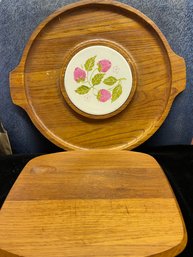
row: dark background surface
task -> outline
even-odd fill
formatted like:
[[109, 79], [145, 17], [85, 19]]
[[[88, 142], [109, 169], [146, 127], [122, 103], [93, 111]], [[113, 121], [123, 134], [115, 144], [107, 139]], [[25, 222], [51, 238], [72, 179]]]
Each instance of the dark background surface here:
[[[60, 150], [41, 135], [39, 131], [34, 126], [25, 112], [20, 108], [12, 104], [9, 88], [9, 72], [17, 66], [22, 55], [23, 50], [31, 34], [38, 24], [50, 14], [57, 9], [67, 4], [75, 1], [58, 0], [54, 1], [50, 0], [0, 0], [0, 116], [5, 127], [9, 134], [12, 147], [14, 153], [26, 153], [55, 152]], [[192, 65], [193, 55], [193, 49], [192, 45], [193, 39], [193, 0], [145, 0], [141, 1], [135, 0], [130, 0], [126, 1], [120, 1], [130, 5], [140, 10], [155, 22], [164, 34], [175, 52], [185, 58], [187, 66], [187, 88], [176, 100], [173, 105], [170, 113], [167, 119], [157, 133], [144, 144], [150, 146], [163, 145], [190, 144], [193, 135], [193, 121], [192, 117], [193, 109], [193, 88], [191, 84], [193, 80], [193, 69]]]
[[[163, 146], [165, 147], [141, 148], [137, 150], [142, 151], [151, 155], [159, 162], [169, 180], [172, 187], [174, 191], [183, 215], [185, 222], [188, 234], [188, 242], [187, 246], [183, 252], [178, 256], [185, 257], [193, 257], [193, 146]], [[0, 206], [1, 206], [7, 195], [11, 187], [25, 165], [31, 159], [38, 155], [24, 155], [4, 156], [0, 156]]]

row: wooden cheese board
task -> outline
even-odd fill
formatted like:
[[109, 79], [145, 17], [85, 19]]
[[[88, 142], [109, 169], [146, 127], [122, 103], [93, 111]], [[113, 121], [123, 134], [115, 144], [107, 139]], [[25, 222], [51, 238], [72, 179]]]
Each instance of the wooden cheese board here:
[[[25, 49], [20, 63], [16, 69], [11, 72], [10, 79], [11, 93], [13, 102], [26, 110], [35, 125], [43, 135], [55, 144], [64, 149], [88, 150], [97, 149], [131, 149], [146, 141], [161, 126], [167, 115], [174, 99], [185, 87], [185, 65], [184, 60], [173, 52], [164, 36], [155, 24], [148, 18], [140, 12], [122, 3], [107, 0], [103, 1], [83, 1], [66, 6], [56, 12], [43, 21], [33, 33]], [[104, 49], [104, 58], [99, 60], [95, 53], [96, 47], [106, 47], [117, 53], [120, 57], [117, 62], [106, 57]], [[88, 63], [86, 58], [76, 67], [70, 67], [72, 59], [83, 50], [94, 48], [89, 54], [91, 67]], [[65, 79], [68, 75], [72, 77], [72, 86], [77, 86], [66, 98], [66, 90], [71, 89], [70, 79]], [[122, 69], [121, 58], [128, 63], [121, 81], [121, 75]], [[88, 74], [95, 64], [96, 73], [93, 77]], [[92, 103], [85, 111], [85, 104], [80, 102], [83, 100]], [[70, 74], [65, 71], [74, 69], [74, 73]], [[72, 62], [76, 63], [80, 60], [76, 58]], [[94, 102], [96, 108], [91, 110]], [[106, 111], [97, 113], [98, 109]], [[131, 70], [130, 78], [126, 78]], [[96, 62], [91, 62], [94, 57]]]
[[186, 231], [177, 202], [163, 171], [153, 158], [145, 154], [119, 150], [132, 149], [145, 141], [161, 126], [167, 115], [176, 96], [185, 88], [186, 76], [184, 59], [173, 52], [164, 36], [154, 22], [137, 10], [122, 3], [108, 0], [86, 0], [63, 7], [44, 20], [33, 33], [25, 49], [20, 64], [10, 73], [10, 85], [13, 102], [24, 109], [40, 132], [56, 145], [67, 150], [91, 150], [89, 151], [73, 151], [42, 156], [34, 159], [27, 164], [9, 194], [0, 212], [0, 256], [5, 257], [50, 257], [92, 257], [161, 256], [175, 256], [184, 249], [187, 239]]
[[72, 151], [41, 156], [30, 161], [24, 169], [13, 187], [0, 212], [0, 257], [7, 257], [110, 257], [138, 257], [151, 256], [170, 257], [178, 255], [185, 247], [187, 239], [186, 232], [178, 205], [168, 182], [162, 170], [158, 164], [152, 157], [145, 154], [126, 151], [115, 151], [97, 150], [95, 151]]

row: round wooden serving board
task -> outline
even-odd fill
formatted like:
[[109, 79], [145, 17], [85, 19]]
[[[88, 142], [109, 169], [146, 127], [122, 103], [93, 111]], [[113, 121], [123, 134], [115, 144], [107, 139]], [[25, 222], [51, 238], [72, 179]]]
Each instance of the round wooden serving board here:
[[[165, 38], [156, 25], [148, 18], [137, 10], [118, 2], [110, 1], [97, 1], [82, 1], [65, 7], [54, 13], [39, 25], [32, 35], [26, 47], [19, 65], [10, 75], [11, 93], [14, 103], [24, 108], [37, 128], [51, 141], [60, 147], [66, 149], [132, 149], [145, 141], [160, 127], [167, 115], [174, 99], [185, 87], [185, 64], [183, 59], [175, 54], [171, 49]], [[65, 98], [62, 88], [64, 73], [68, 58], [78, 49], [82, 49], [82, 46], [91, 46], [96, 44], [108, 46], [126, 54], [133, 73], [133, 89], [129, 99], [117, 112], [98, 119], [74, 109]]]
[[101, 151], [72, 151], [42, 156], [31, 160], [24, 169], [11, 190], [0, 212], [0, 257], [7, 257], [116, 257], [142, 257], [147, 256], [172, 257], [177, 255], [184, 249], [187, 240], [185, 227], [175, 198], [165, 175], [159, 165], [152, 157], [145, 154], [126, 151]]

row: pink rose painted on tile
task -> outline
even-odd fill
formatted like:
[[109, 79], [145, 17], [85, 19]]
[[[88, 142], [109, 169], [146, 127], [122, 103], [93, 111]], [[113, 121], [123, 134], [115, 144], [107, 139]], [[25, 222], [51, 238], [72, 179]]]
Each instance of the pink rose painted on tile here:
[[[99, 60], [97, 63], [96, 60], [97, 56], [93, 56], [86, 60], [85, 64], [80, 66], [83, 68], [76, 67], [74, 71], [74, 80], [78, 83], [82, 82], [82, 85], [75, 90], [76, 93], [80, 95], [92, 94], [96, 97], [99, 102], [104, 103], [110, 100], [112, 104], [115, 101], [121, 96], [122, 92], [122, 80], [127, 80], [124, 78], [117, 78], [113, 76], [108, 76], [107, 72], [111, 69], [112, 63], [110, 60], [105, 59]], [[97, 86], [103, 87], [102, 89], [98, 90], [98, 92], [99, 93], [95, 94]]]
[[108, 101], [111, 97], [112, 96], [110, 92], [109, 91], [105, 89], [101, 89], [101, 91], [100, 89], [97, 95], [97, 99], [101, 102], [105, 102]]
[[100, 60], [98, 63], [98, 71], [101, 72], [106, 72], [110, 69], [112, 64], [111, 63], [109, 60], [103, 59], [105, 60]]
[[78, 67], [76, 67], [74, 71], [74, 80], [79, 83], [80, 82], [84, 81], [86, 77], [86, 72], [82, 69]]

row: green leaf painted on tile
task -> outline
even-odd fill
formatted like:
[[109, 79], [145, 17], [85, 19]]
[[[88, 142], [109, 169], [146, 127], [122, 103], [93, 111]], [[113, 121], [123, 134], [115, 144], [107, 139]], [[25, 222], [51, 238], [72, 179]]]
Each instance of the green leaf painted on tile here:
[[81, 86], [75, 90], [75, 92], [81, 95], [86, 94], [90, 91], [90, 88], [84, 85]]
[[100, 84], [105, 74], [101, 73], [96, 74], [92, 79], [92, 82], [93, 86], [98, 85]]
[[85, 62], [84, 68], [85, 66], [86, 71], [92, 71], [93, 67], [94, 67], [95, 63], [96, 56], [94, 56], [90, 58]]
[[104, 83], [105, 84], [111, 86], [115, 84], [117, 81], [117, 79], [115, 77], [111, 76], [107, 78], [103, 81]]
[[115, 101], [121, 96], [122, 92], [122, 87], [119, 83], [113, 90], [112, 93], [112, 97], [111, 102], [114, 102]]

